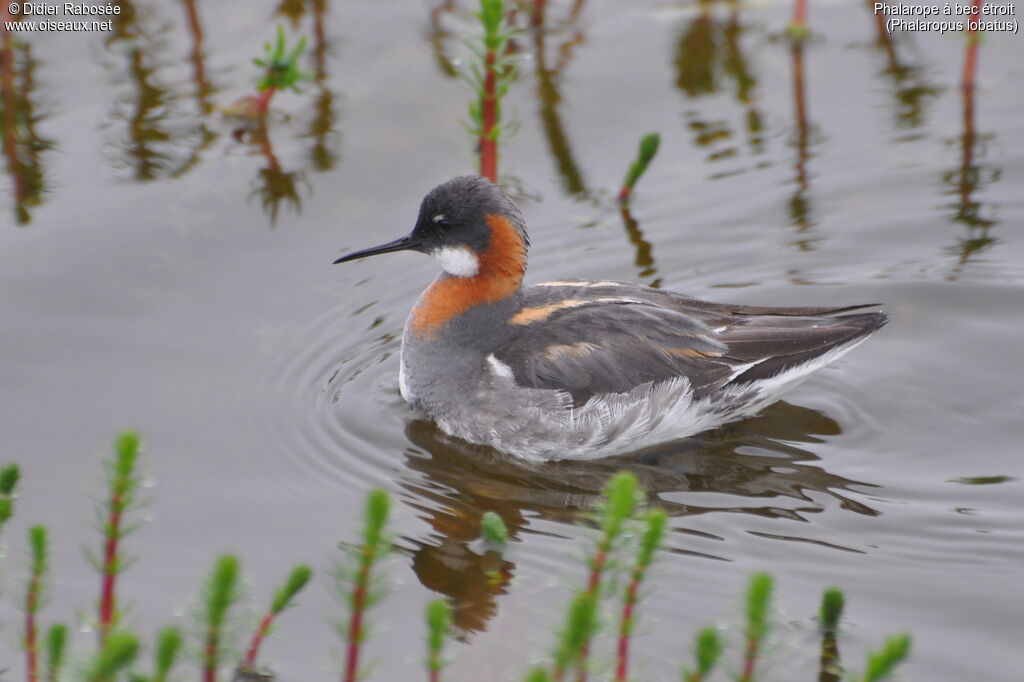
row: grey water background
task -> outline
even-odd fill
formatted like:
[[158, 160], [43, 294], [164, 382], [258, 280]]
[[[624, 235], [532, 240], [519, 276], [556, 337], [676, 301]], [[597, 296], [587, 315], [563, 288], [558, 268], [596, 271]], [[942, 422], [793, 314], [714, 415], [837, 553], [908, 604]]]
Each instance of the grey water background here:
[[[238, 637], [292, 564], [308, 561], [319, 575], [264, 650], [265, 661], [285, 680], [332, 679], [341, 666], [330, 575], [340, 541], [352, 537], [365, 491], [378, 486], [394, 492], [398, 552], [387, 567], [391, 592], [376, 612], [367, 651], [378, 679], [405, 679], [422, 674], [421, 606], [438, 595], [452, 600], [460, 639], [450, 646], [452, 680], [513, 679], [548, 648], [564, 602], [584, 577], [580, 557], [592, 534], [576, 524], [612, 471], [630, 467], [672, 516], [668, 547], [653, 572], [634, 647], [637, 679], [673, 679], [697, 628], [718, 623], [738, 641], [739, 590], [752, 571], [768, 570], [778, 578], [778, 625], [764, 680], [813, 679], [815, 662], [814, 614], [822, 588], [836, 583], [848, 591], [842, 662], [860, 670], [863, 651], [898, 629], [914, 634], [914, 650], [904, 680], [1016, 680], [1024, 660], [1019, 644], [1024, 593], [1024, 400], [1020, 338], [1024, 327], [1024, 38], [1004, 32], [984, 35], [973, 101], [959, 87], [966, 43], [962, 34], [882, 34], [868, 2], [811, 2], [811, 39], [798, 55], [784, 38], [790, 3], [650, 2], [549, 2], [545, 28], [517, 38], [522, 69], [505, 106], [519, 129], [502, 143], [501, 172], [522, 203], [533, 241], [528, 281], [567, 277], [628, 279], [717, 300], [770, 305], [883, 303], [893, 322], [874, 338], [757, 417], [627, 459], [531, 466], [448, 439], [405, 407], [397, 392], [397, 351], [406, 312], [437, 266], [411, 253], [333, 268], [337, 255], [407, 233], [426, 190], [473, 167], [472, 142], [463, 130], [470, 90], [450, 71], [472, 26], [471, 2], [322, 3], [279, 2], [118, 2], [126, 12], [110, 33], [18, 33], [11, 42], [14, 70], [4, 102], [5, 167], [0, 212], [0, 456], [24, 467], [17, 512], [3, 534], [0, 666], [21, 679], [19, 593], [26, 570], [25, 529], [45, 522], [54, 538], [53, 581], [43, 620], [77, 622], [92, 612], [100, 582], [80, 550], [97, 544], [92, 499], [101, 493], [101, 459], [119, 428], [136, 427], [144, 435], [148, 501], [126, 547], [136, 559], [120, 583], [129, 621], [147, 636], [163, 623], [188, 624], [202, 580], [218, 553], [237, 552], [245, 567], [251, 599], [236, 628]], [[219, 110], [252, 90], [254, 58], [282, 21], [292, 36], [309, 35], [314, 84], [275, 97], [267, 129], [239, 135]], [[514, 533], [502, 587], [490, 583], [475, 540], [485, 510], [500, 512]], [[641, 134], [659, 130], [662, 149], [638, 189], [628, 222], [612, 200]], [[75, 651], [88, 651], [93, 635], [78, 632]]]

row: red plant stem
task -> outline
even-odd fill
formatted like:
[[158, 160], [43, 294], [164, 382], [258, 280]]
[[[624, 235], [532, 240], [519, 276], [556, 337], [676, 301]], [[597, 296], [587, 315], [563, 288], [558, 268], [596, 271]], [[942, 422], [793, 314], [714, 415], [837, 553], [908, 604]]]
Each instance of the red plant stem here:
[[638, 589], [643, 573], [642, 569], [637, 570], [627, 590], [619, 632], [617, 664], [615, 682], [627, 682], [629, 646], [634, 611]]
[[[587, 587], [587, 593], [596, 595], [599, 588], [602, 574], [607, 560], [608, 552], [610, 548], [610, 539], [604, 538], [596, 553], [593, 561], [590, 575]], [[581, 650], [578, 663], [579, 666], [577, 680], [579, 682], [586, 682], [587, 676], [586, 664], [589, 657], [589, 645], [585, 645]], [[556, 677], [556, 680], [561, 678]]]
[[624, 185], [621, 189], [618, 195], [618, 200], [620, 204], [625, 204], [628, 200], [631, 194], [632, 188], [628, 186]]
[[759, 642], [757, 638], [751, 637], [747, 639], [743, 672], [740, 678], [740, 682], [751, 682], [753, 678]]
[[270, 87], [265, 90], [261, 91], [255, 99], [255, 105], [257, 113], [262, 116], [266, 114], [269, 108], [270, 102], [276, 92], [276, 88]]
[[348, 640], [347, 659], [344, 682], [356, 682], [362, 634], [364, 611], [368, 592], [369, 574], [373, 558], [373, 550], [366, 546], [352, 596], [352, 613], [349, 626]]
[[254, 668], [260, 647], [272, 624], [276, 614], [272, 611], [266, 614], [262, 620], [254, 635], [247, 653], [245, 661], [245, 665], [249, 668]]
[[482, 126], [479, 144], [480, 148], [480, 174], [497, 184], [497, 141], [496, 137], [497, 111], [496, 76], [495, 70], [496, 56], [494, 50], [488, 50], [486, 56], [484, 90], [482, 97]]
[[979, 38], [979, 32], [977, 27], [981, 14], [984, 0], [972, 0], [972, 14], [968, 16], [968, 40], [961, 86], [965, 92], [972, 89], [974, 85], [977, 66], [977, 61]]
[[806, 0], [794, 0], [794, 9], [792, 22], [795, 27], [802, 28], [806, 25], [807, 11], [807, 5]]
[[110, 512], [105, 543], [102, 577], [101, 597], [99, 609], [99, 642], [101, 650], [105, 645], [107, 637], [113, 625], [116, 609], [116, 595], [117, 559], [118, 542], [120, 535], [121, 516], [123, 508], [123, 499], [118, 487], [119, 482], [115, 482], [115, 491], [111, 498], [109, 507]]
[[203, 682], [216, 682], [217, 665], [216, 664], [219, 646], [220, 634], [219, 627], [213, 627], [209, 632], [204, 647], [204, 659]]
[[25, 641], [28, 682], [38, 682], [38, 665], [37, 656], [38, 652], [37, 633], [35, 618], [36, 611], [38, 607], [40, 578], [39, 574], [33, 574], [30, 580], [26, 600], [25, 633]]

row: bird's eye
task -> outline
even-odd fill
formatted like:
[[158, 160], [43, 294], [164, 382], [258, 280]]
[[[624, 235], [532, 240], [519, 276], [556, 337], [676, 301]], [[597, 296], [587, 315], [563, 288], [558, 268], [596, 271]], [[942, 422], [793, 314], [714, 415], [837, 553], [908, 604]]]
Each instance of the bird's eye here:
[[437, 214], [431, 219], [433, 223], [437, 224], [442, 223], [445, 221], [446, 216], [443, 214]]

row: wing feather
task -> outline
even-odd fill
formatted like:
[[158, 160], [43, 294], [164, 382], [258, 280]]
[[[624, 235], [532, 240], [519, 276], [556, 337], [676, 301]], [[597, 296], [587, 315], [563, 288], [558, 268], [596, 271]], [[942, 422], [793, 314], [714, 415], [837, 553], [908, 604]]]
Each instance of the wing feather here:
[[[832, 307], [766, 308], [704, 302], [668, 292], [618, 283], [601, 286], [564, 282], [556, 293], [545, 287], [531, 299], [527, 297], [522, 310], [545, 310], [542, 316], [522, 315], [518, 318], [538, 321], [515, 326], [512, 334], [495, 355], [511, 369], [518, 385], [568, 391], [579, 406], [597, 394], [624, 393], [640, 386], [685, 377], [697, 398], [730, 383], [739, 384], [767, 378], [870, 334], [886, 322], [883, 313], [848, 314], [865, 306]], [[572, 305], [558, 306], [559, 300], [572, 301]]]

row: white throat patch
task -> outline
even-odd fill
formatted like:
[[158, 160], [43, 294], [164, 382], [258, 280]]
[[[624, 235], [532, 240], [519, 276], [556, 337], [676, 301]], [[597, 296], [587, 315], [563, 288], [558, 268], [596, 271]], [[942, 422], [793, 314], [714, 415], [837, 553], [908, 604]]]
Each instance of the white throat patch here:
[[430, 255], [439, 261], [444, 271], [450, 275], [460, 277], [471, 277], [477, 275], [479, 271], [479, 262], [475, 254], [465, 247], [446, 247], [430, 252]]

